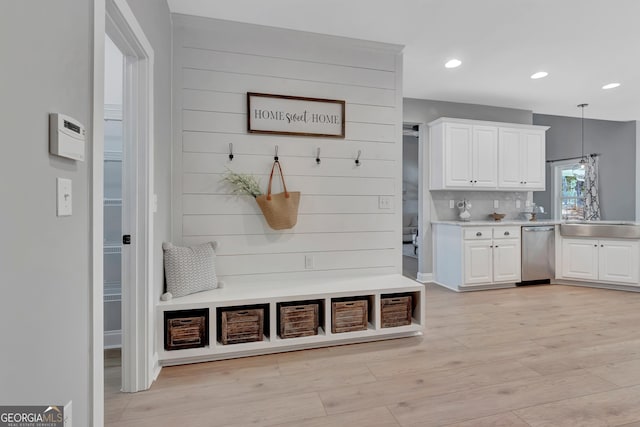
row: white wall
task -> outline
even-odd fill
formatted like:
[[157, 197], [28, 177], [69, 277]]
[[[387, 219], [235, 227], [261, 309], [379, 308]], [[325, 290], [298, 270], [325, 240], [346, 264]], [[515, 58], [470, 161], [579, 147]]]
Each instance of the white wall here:
[[[218, 271], [221, 276], [249, 276], [268, 274], [382, 273], [399, 272], [401, 263], [401, 130], [402, 122], [401, 55], [399, 47], [374, 43], [217, 20], [174, 15], [174, 208], [174, 240], [189, 245], [211, 240], [219, 241]], [[247, 134], [246, 95], [248, 91], [346, 100], [346, 140]], [[266, 224], [252, 197], [230, 195], [230, 189], [221, 183], [225, 168], [258, 176], [265, 192], [276, 144], [289, 189], [302, 191], [298, 225], [289, 231], [272, 231]], [[394, 209], [378, 209], [379, 195], [392, 197]], [[305, 255], [314, 256], [314, 270], [305, 270]], [[228, 159], [228, 143], [234, 144], [235, 158], [231, 163]], [[362, 166], [356, 168], [354, 160], [358, 150], [362, 150]], [[314, 160], [317, 146], [321, 148], [322, 163], [318, 166]]]
[[[0, 219], [0, 279], [2, 294], [0, 301], [0, 401], [3, 405], [18, 404], [64, 404], [73, 399], [74, 425], [88, 426], [90, 410], [90, 278], [89, 197], [90, 161], [78, 162], [50, 155], [48, 151], [49, 137], [49, 112], [60, 112], [76, 118], [87, 127], [87, 134], [91, 135], [92, 6], [87, 0], [60, 0], [53, 2], [3, 2], [0, 17], [0, 48], [2, 67], [0, 82], [3, 152], [0, 158], [0, 193], [3, 197]], [[73, 216], [56, 217], [56, 176], [71, 179]], [[91, 138], [87, 139], [86, 157], [91, 159]]]

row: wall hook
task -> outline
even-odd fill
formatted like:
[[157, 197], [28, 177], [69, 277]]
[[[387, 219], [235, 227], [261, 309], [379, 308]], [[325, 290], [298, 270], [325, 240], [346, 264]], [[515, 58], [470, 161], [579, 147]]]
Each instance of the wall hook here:
[[315, 159], [317, 164], [319, 165], [321, 163], [320, 154], [320, 147], [318, 147], [317, 150], [316, 159]]
[[278, 145], [276, 145], [275, 148], [275, 152], [274, 161], [278, 161], [279, 160], [278, 153]]
[[360, 158], [361, 154], [361, 150], [358, 150], [357, 158], [356, 158], [355, 162], [356, 166], [360, 166], [361, 165]]
[[233, 144], [231, 143], [229, 143], [229, 154], [228, 156], [230, 161], [232, 161], [234, 157], [233, 150]]

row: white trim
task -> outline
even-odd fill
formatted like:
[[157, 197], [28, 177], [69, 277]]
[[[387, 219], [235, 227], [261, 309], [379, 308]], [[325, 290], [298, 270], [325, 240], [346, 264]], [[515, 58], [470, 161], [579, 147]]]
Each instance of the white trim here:
[[397, 123], [396, 136], [398, 142], [396, 145], [396, 154], [400, 167], [396, 167], [396, 174], [395, 179], [397, 183], [394, 199], [395, 199], [395, 219], [398, 250], [395, 260], [396, 272], [402, 274], [403, 267], [402, 246], [402, 228], [403, 206], [402, 181], [403, 183], [403, 133], [402, 129], [403, 121], [403, 98], [402, 87], [403, 65], [403, 54], [400, 50], [395, 56], [395, 84], [396, 106], [396, 115], [395, 122]]
[[636, 139], [635, 143], [636, 151], [636, 169], [635, 173], [636, 189], [635, 196], [636, 200], [635, 207], [635, 220], [640, 222], [640, 121], [636, 121]]
[[93, 69], [92, 141], [91, 190], [91, 258], [92, 269], [91, 308], [91, 356], [92, 376], [90, 380], [91, 406], [88, 411], [92, 426], [97, 427], [104, 425], [104, 391], [103, 316], [103, 260], [102, 256], [103, 246], [103, 173], [104, 127], [104, 87], [105, 57], [105, 0], [94, 0]]
[[122, 330], [115, 330], [111, 331], [104, 331], [104, 349], [121, 348], [122, 344]]
[[418, 272], [417, 275], [417, 281], [424, 284], [427, 283], [432, 283], [433, 281], [433, 274], [431, 273], [426, 273]]
[[[135, 260], [128, 270], [123, 269], [123, 274], [130, 286], [125, 286], [123, 290], [123, 349], [122, 353], [123, 373], [122, 391], [133, 392], [146, 389], [151, 385], [153, 374], [151, 356], [153, 352], [153, 308], [151, 286], [153, 282], [153, 263], [151, 254], [153, 245], [153, 216], [152, 212], [153, 178], [153, 74], [154, 53], [151, 46], [129, 6], [126, 0], [107, 0], [107, 30], [116, 45], [130, 47], [122, 50], [125, 56], [125, 98], [123, 111], [124, 123], [129, 124], [125, 133], [133, 144], [127, 171], [129, 177], [123, 182], [136, 182], [137, 186], [129, 196], [130, 204], [123, 218], [134, 218], [135, 224], [129, 224], [129, 233], [132, 234], [131, 259]], [[122, 258], [128, 258], [125, 253]]]

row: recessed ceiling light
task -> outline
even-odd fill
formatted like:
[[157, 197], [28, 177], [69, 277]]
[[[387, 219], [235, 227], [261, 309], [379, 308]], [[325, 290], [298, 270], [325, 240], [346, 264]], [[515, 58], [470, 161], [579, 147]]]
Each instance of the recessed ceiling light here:
[[459, 67], [462, 63], [460, 60], [456, 59], [450, 59], [445, 65], [446, 68], [454, 68]]
[[531, 74], [531, 79], [538, 79], [543, 78], [549, 75], [548, 74], [548, 73], [544, 71], [539, 71], [541, 72], [537, 72], [532, 75]]
[[611, 83], [603, 86], [602, 89], [611, 89], [616, 88], [620, 86], [620, 83]]

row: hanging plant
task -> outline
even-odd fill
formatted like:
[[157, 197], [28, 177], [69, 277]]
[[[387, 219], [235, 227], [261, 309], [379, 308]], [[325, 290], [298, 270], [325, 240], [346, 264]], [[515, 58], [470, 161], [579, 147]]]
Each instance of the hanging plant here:
[[262, 195], [259, 182], [253, 175], [236, 173], [227, 168], [227, 174], [223, 177], [223, 181], [229, 184], [232, 188], [233, 194], [240, 195], [249, 195], [255, 198]]

